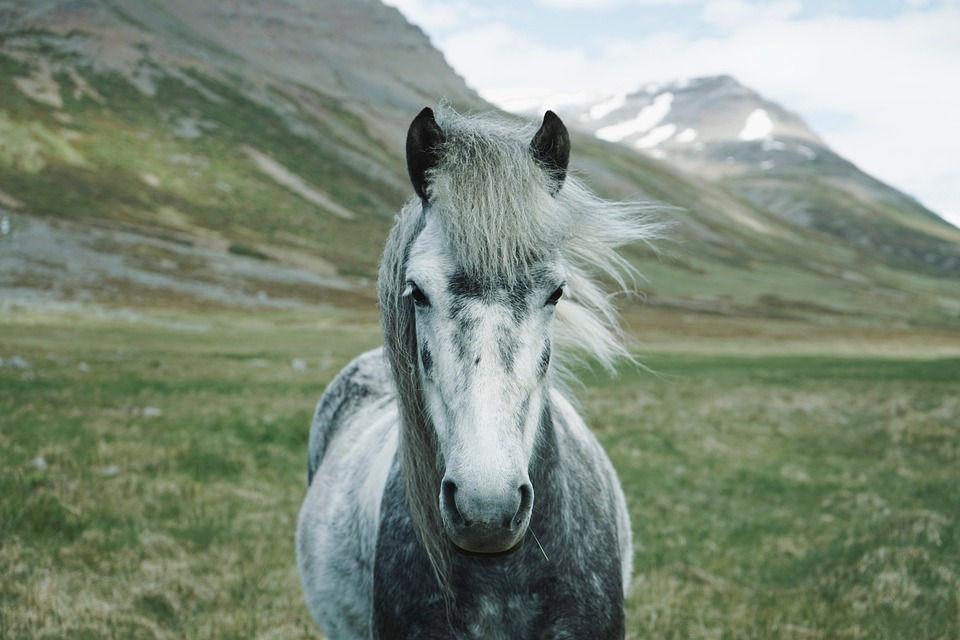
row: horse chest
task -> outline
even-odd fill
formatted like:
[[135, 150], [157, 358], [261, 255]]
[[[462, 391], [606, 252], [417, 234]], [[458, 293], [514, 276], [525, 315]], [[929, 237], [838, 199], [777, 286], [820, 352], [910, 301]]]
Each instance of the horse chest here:
[[519, 576], [514, 580], [487, 580], [489, 573], [480, 571], [481, 575], [461, 574], [452, 617], [447, 615], [442, 598], [438, 592], [426, 593], [409, 583], [394, 590], [391, 602], [377, 601], [374, 606], [374, 638], [455, 638], [459, 640], [526, 640], [623, 639], [624, 633], [621, 598], [610, 600], [603, 591], [602, 580], [598, 575], [587, 581], [540, 577], [533, 584]]
[[468, 599], [462, 603], [460, 627], [462, 631], [462, 637], [471, 638], [530, 638], [537, 637], [537, 622], [543, 615], [545, 599], [542, 595], [527, 593], [499, 593], [491, 591]]
[[548, 562], [534, 544], [527, 544], [513, 556], [499, 559], [479, 559], [455, 556], [451, 571], [454, 606], [452, 615], [448, 615], [442, 594], [407, 516], [393, 507], [398, 506], [398, 486], [388, 484], [385, 506], [385, 521], [381, 529], [374, 572], [373, 637], [383, 639], [424, 638], [504, 640], [622, 639], [624, 635], [623, 604], [619, 570], [616, 562], [585, 567], [572, 560], [565, 562], [557, 557]]

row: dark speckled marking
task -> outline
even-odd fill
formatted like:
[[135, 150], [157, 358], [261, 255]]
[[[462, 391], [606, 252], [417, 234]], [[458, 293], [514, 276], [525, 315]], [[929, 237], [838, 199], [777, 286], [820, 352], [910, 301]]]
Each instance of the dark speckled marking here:
[[[554, 275], [548, 269], [532, 268], [530, 273], [509, 285], [505, 279], [494, 278], [482, 280], [462, 270], [455, 272], [447, 278], [447, 289], [452, 299], [447, 316], [457, 323], [453, 343], [458, 360], [465, 365], [471, 362], [475, 365], [479, 364], [479, 358], [473, 347], [473, 335], [478, 321], [468, 314], [470, 301], [502, 305], [510, 311], [513, 320], [519, 325], [531, 310], [532, 298], [536, 291], [548, 289], [553, 283]], [[498, 346], [501, 363], [508, 374], [513, 372], [520, 345], [513, 335], [513, 326], [500, 326]], [[550, 347], [547, 343], [539, 365], [539, 376], [544, 377], [550, 360]]]
[[432, 372], [434, 364], [433, 357], [428, 345], [424, 343], [421, 348], [420, 352], [423, 369], [425, 374], [428, 378], [432, 378]]
[[504, 277], [495, 277], [480, 279], [462, 270], [455, 272], [448, 278], [447, 289], [452, 298], [449, 315], [452, 320], [461, 316], [468, 300], [477, 300], [487, 303], [501, 304], [509, 309], [515, 322], [519, 324], [531, 309], [532, 300], [531, 296], [536, 291], [554, 286], [554, 276], [550, 270], [543, 268], [531, 268], [525, 277], [520, 277], [510, 283]]
[[457, 321], [457, 331], [459, 335], [466, 337], [470, 336], [474, 331], [477, 325], [477, 319], [462, 315], [456, 319]]
[[528, 311], [529, 300], [529, 296], [532, 290], [531, 282], [520, 282], [513, 288], [506, 290], [506, 305], [511, 312], [515, 321], [519, 324]]
[[471, 357], [471, 352], [470, 345], [472, 332], [468, 331], [464, 331], [461, 326], [461, 330], [457, 331], [453, 339], [455, 348], [456, 348], [458, 360], [462, 363], [467, 363]]
[[485, 288], [479, 280], [471, 277], [465, 271], [456, 271], [448, 280], [448, 291], [454, 298], [482, 298], [485, 292]]
[[456, 323], [456, 330], [453, 336], [453, 343], [456, 350], [458, 360], [465, 364], [473, 361], [475, 356], [472, 347], [474, 333], [477, 325], [477, 320], [465, 313], [465, 305], [462, 298], [458, 303], [455, 299], [451, 309], [450, 316]]
[[500, 328], [499, 350], [500, 355], [505, 371], [509, 374], [513, 372], [516, 356], [519, 346], [518, 342], [511, 332], [511, 327], [504, 326]]

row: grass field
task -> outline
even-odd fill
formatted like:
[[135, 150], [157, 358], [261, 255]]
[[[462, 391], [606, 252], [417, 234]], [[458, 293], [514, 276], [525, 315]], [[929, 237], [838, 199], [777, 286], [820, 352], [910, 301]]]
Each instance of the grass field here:
[[[302, 602], [293, 553], [294, 522], [304, 490], [308, 417], [324, 385], [348, 358], [379, 341], [375, 317], [344, 312], [286, 315], [6, 311], [0, 322], [0, 638], [318, 638]], [[896, 338], [854, 335], [871, 357], [826, 354], [814, 344], [772, 337], [772, 329], [753, 351], [749, 334], [697, 342], [678, 335], [663, 351], [650, 343], [645, 362], [658, 372], [629, 371], [612, 380], [589, 374], [576, 395], [621, 474], [632, 513], [636, 549], [634, 586], [628, 605], [628, 638], [960, 638], [960, 363], [957, 336], [940, 336], [941, 348], [901, 349]], [[710, 345], [743, 344], [736, 352]], [[900, 344], [924, 340], [903, 335]]]

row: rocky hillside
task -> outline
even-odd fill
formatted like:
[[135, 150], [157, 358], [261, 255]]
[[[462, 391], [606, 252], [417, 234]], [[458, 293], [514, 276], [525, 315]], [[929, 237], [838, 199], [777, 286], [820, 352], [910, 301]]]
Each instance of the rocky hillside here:
[[[287, 306], [317, 303], [373, 307], [372, 282], [383, 241], [395, 211], [410, 195], [402, 152], [407, 124], [422, 107], [445, 99], [466, 110], [491, 108], [465, 86], [419, 29], [376, 0], [231, 0], [144, 2], [140, 0], [13, 0], [0, 4], [0, 303], [38, 298], [132, 304]], [[658, 199], [674, 229], [660, 256], [640, 246], [630, 256], [649, 277], [648, 305], [687, 312], [834, 322], [960, 324], [960, 234], [900, 193], [870, 178], [829, 150], [798, 118], [725, 77], [639, 90], [560, 110], [567, 123], [584, 131], [574, 137], [573, 167], [606, 196]]]
[[[482, 104], [447, 65], [420, 30], [406, 23], [398, 12], [373, 0], [254, 2], [176, 0], [160, 3], [131, 0], [20, 0], [0, 4], [0, 201], [7, 230], [0, 262], [3, 286], [112, 300], [133, 296], [144, 299], [170, 291], [187, 298], [218, 288], [215, 299], [259, 301], [276, 296], [326, 300], [329, 296], [308, 283], [327, 284], [332, 276], [368, 278], [375, 272], [380, 242], [409, 190], [402, 158], [403, 134], [412, 114], [441, 96], [466, 107]], [[316, 275], [273, 277], [267, 263]], [[118, 264], [104, 272], [101, 257], [115, 252]], [[236, 275], [260, 271], [260, 279]]]
[[710, 167], [712, 177], [740, 173], [744, 165], [721, 158], [719, 166], [712, 166], [708, 149], [711, 145], [733, 142], [749, 142], [778, 139], [793, 142], [777, 144], [775, 149], [810, 159], [813, 152], [807, 145], [824, 146], [822, 141], [798, 116], [767, 100], [728, 76], [689, 79], [666, 84], [648, 84], [631, 93], [577, 95], [503, 104], [508, 108], [533, 114], [551, 106], [582, 130], [588, 131], [600, 139], [626, 145], [660, 159], [668, 158], [685, 168], [698, 169]]

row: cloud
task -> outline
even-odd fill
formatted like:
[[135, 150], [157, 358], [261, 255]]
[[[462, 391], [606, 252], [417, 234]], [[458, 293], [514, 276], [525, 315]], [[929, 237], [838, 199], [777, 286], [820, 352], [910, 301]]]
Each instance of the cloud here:
[[562, 9], [577, 9], [584, 8], [595, 9], [603, 7], [622, 5], [672, 6], [696, 4], [703, 0], [535, 0], [536, 4], [549, 8]]
[[757, 3], [750, 3], [743, 0], [709, 0], [704, 6], [700, 14], [700, 19], [710, 24], [724, 28], [732, 28], [751, 23], [757, 23], [776, 22], [792, 18], [800, 14], [803, 8], [800, 2], [793, 0], [779, 1], [765, 4]]
[[472, 87], [478, 90], [501, 88], [524, 88], [531, 87], [541, 90], [561, 90], [573, 78], [588, 77], [595, 63], [583, 48], [559, 49], [533, 42], [524, 34], [505, 24], [493, 23], [462, 31], [444, 39], [442, 48], [448, 60], [467, 80]]
[[457, 0], [444, 1], [440, 0], [383, 0], [384, 4], [398, 8], [408, 21], [430, 32], [460, 28], [485, 17], [485, 13], [470, 3]]

